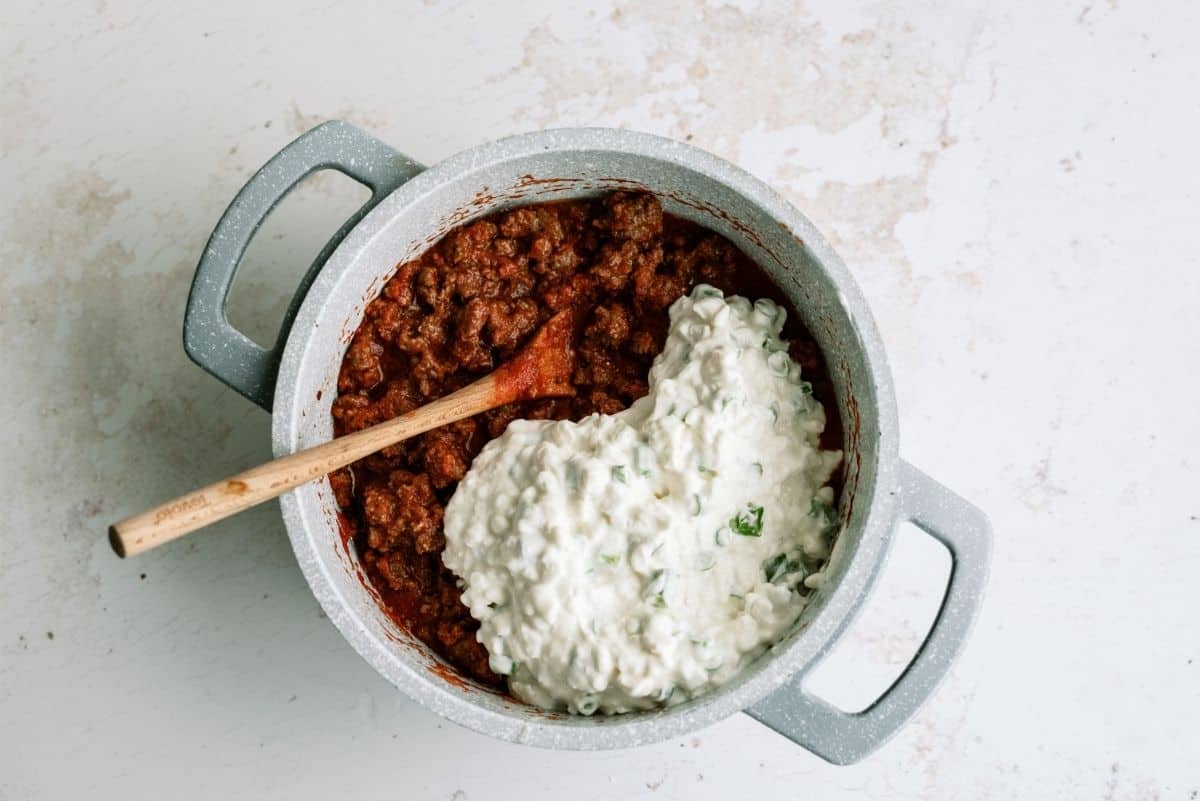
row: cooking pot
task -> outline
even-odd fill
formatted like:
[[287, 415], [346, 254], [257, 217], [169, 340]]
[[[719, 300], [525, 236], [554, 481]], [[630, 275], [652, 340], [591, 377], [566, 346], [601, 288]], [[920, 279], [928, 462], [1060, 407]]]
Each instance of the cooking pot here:
[[[345, 122], [334, 121], [310, 130], [275, 155], [241, 190], [217, 225], [197, 269], [187, 306], [183, 340], [188, 353], [200, 366], [272, 414], [273, 452], [281, 456], [332, 438], [330, 408], [344, 351], [368, 304], [401, 262], [414, 258], [453, 227], [516, 204], [571, 199], [617, 189], [653, 191], [666, 211], [717, 230], [759, 263], [795, 305], [827, 357], [846, 434], [846, 479], [841, 504], [842, 526], [822, 586], [813, 596], [793, 630], [733, 680], [709, 694], [664, 710], [583, 718], [536, 709], [465, 679], [383, 613], [361, 572], [353, 546], [340, 533], [334, 496], [324, 477], [281, 497], [287, 533], [304, 575], [327, 616], [362, 657], [408, 696], [460, 725], [509, 741], [564, 749], [599, 749], [632, 746], [678, 736], [742, 711], [832, 763], [847, 764], [863, 758], [899, 729], [936, 687], [964, 642], [981, 600], [990, 552], [990, 525], [978, 509], [899, 458], [894, 388], [878, 331], [857, 286], [841, 261], [807, 219], [771, 189], [740, 169], [692, 146], [645, 134], [613, 129], [562, 129], [521, 135], [476, 147], [427, 169]], [[804, 680], [862, 607], [883, 566], [895, 530], [905, 520], [913, 523], [948, 548], [953, 564], [937, 618], [915, 657], [889, 689], [863, 712], [846, 714], [807, 690]], [[371, 188], [371, 198], [329, 241], [299, 285], [273, 348], [263, 349], [230, 325], [225, 314], [226, 300], [241, 258], [258, 227], [282, 198], [311, 173], [335, 169]]]

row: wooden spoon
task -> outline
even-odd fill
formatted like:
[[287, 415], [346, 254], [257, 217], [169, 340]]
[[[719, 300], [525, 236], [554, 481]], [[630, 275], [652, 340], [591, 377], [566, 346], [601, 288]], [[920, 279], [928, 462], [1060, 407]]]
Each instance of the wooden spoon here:
[[565, 310], [550, 318], [519, 353], [488, 375], [451, 394], [391, 420], [269, 462], [180, 497], [109, 526], [109, 540], [115, 552], [122, 557], [138, 554], [280, 495], [296, 486], [315, 480], [383, 448], [435, 428], [512, 402], [575, 394], [572, 384], [574, 316]]

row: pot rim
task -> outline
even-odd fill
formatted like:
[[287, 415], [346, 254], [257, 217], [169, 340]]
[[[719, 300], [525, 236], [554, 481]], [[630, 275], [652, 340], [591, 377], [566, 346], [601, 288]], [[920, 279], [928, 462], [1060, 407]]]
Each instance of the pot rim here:
[[500, 162], [557, 152], [612, 152], [642, 157], [680, 167], [722, 183], [757, 206], [799, 238], [830, 279], [859, 336], [874, 392], [879, 433], [875, 482], [863, 519], [861, 536], [844, 574], [806, 627], [783, 647], [774, 646], [757, 659], [762, 668], [690, 702], [655, 712], [603, 717], [519, 717], [483, 707], [432, 674], [417, 670], [393, 654], [394, 646], [379, 640], [350, 609], [321, 558], [314, 528], [307, 524], [296, 490], [281, 496], [282, 513], [292, 547], [312, 592], [331, 621], [361, 656], [408, 697], [462, 726], [508, 741], [556, 748], [583, 749], [630, 746], [659, 741], [698, 729], [754, 705], [815, 664], [859, 611], [885, 558], [897, 515], [896, 488], [899, 468], [897, 414], [892, 380], [881, 337], [860, 289], [841, 260], [809, 220], [777, 192], [741, 168], [696, 147], [651, 134], [611, 128], [560, 128], [511, 136], [459, 152], [430, 167], [397, 188], [362, 219], [332, 253], [301, 304], [282, 355], [272, 410], [272, 442], [277, 457], [297, 450], [302, 402], [296, 390], [314, 332], [335, 286], [354, 265], [359, 256], [396, 216], [404, 214], [416, 200]]

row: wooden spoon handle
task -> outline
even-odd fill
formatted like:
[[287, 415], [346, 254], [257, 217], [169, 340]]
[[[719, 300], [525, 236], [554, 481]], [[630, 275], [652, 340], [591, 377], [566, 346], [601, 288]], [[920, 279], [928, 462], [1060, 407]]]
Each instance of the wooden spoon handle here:
[[109, 526], [109, 538], [113, 549], [121, 557], [138, 554], [275, 497], [297, 486], [319, 478], [383, 448], [424, 432], [503, 404], [509, 399], [497, 389], [497, 379], [493, 374], [412, 412], [309, 449], [276, 459], [162, 504]]

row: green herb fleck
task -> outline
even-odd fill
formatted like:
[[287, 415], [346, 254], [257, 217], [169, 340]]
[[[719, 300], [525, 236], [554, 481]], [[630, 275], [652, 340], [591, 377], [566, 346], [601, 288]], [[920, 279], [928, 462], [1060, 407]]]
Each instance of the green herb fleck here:
[[763, 519], [763, 506], [749, 505], [729, 520], [729, 528], [739, 535], [750, 537], [760, 537], [762, 533]]
[[763, 474], [763, 467], [762, 463], [758, 462], [754, 462], [751, 466], [757, 474], [757, 475], [762, 476]]
[[600, 557], [604, 563], [611, 566], [615, 566], [620, 561], [620, 556], [616, 554], [601, 554]]
[[691, 513], [694, 516], [698, 516], [701, 514], [702, 506], [701, 500], [698, 494], [692, 494]]
[[762, 567], [767, 581], [773, 583], [787, 564], [787, 555], [782, 553], [763, 561]]
[[727, 526], [723, 525], [717, 529], [714, 536], [715, 543], [719, 546], [724, 546], [728, 544], [730, 531]]
[[763, 561], [762, 565], [766, 579], [769, 583], [774, 583], [788, 576], [796, 576], [799, 581], [807, 573], [801, 561], [789, 559], [785, 552]]
[[627, 483], [627, 480], [624, 465], [616, 465], [611, 468], [611, 474], [613, 479], [623, 484]]
[[801, 381], [799, 385], [802, 393], [807, 396], [811, 396], [813, 393], [813, 387], [811, 383], [807, 381]]
[[597, 710], [599, 706], [599, 700], [595, 695], [589, 694], [580, 698], [576, 705], [578, 714], [586, 716], [594, 714]]
[[838, 521], [836, 512], [832, 505], [814, 499], [811, 503], [810, 507], [809, 516], [814, 518], [821, 524], [821, 533], [826, 534], [836, 528]]
[[657, 569], [651, 573], [648, 591], [652, 594], [660, 594], [665, 591], [667, 579], [667, 571], [664, 569]]
[[646, 590], [648, 599], [654, 607], [661, 608], [667, 608], [667, 603], [665, 598], [665, 594], [669, 577], [669, 571], [662, 569], [657, 569], [651, 575]]
[[581, 473], [579, 465], [572, 459], [567, 462], [565, 466], [565, 482], [570, 489], [578, 490], [581, 480]]

